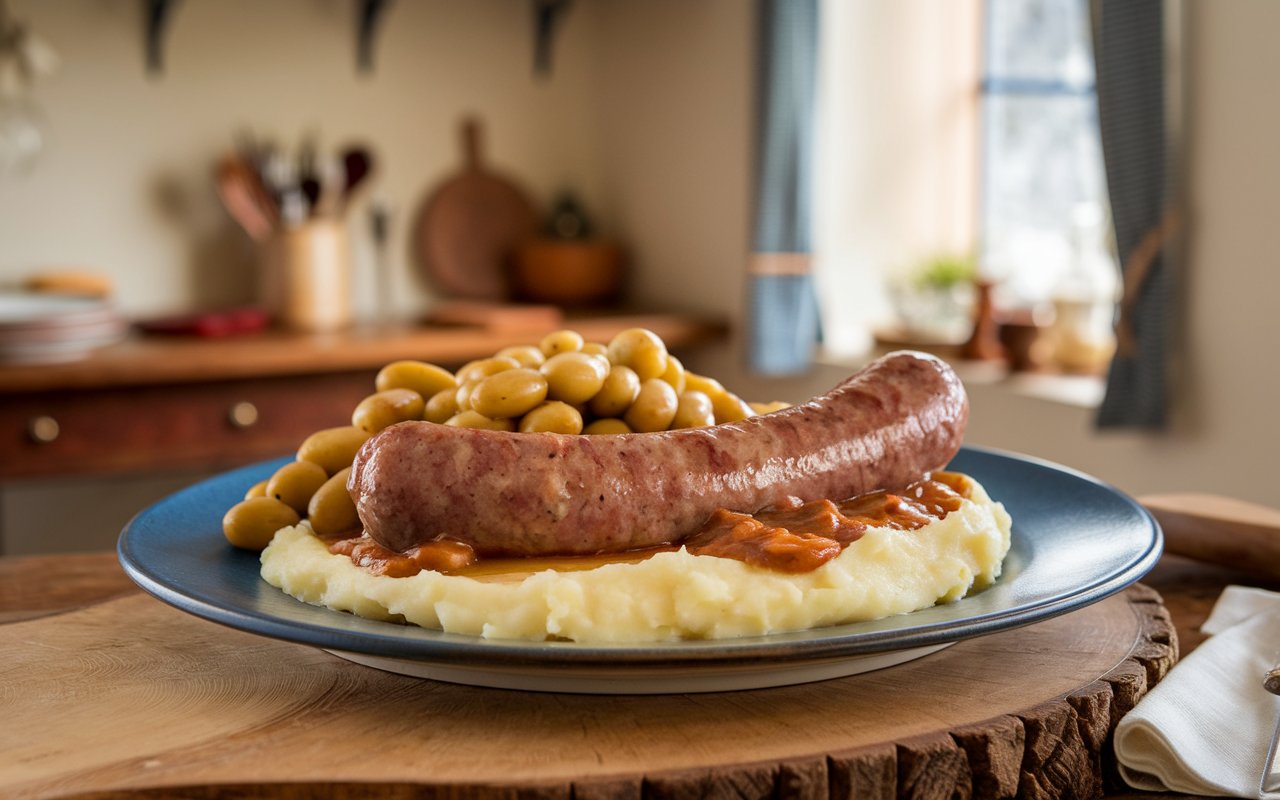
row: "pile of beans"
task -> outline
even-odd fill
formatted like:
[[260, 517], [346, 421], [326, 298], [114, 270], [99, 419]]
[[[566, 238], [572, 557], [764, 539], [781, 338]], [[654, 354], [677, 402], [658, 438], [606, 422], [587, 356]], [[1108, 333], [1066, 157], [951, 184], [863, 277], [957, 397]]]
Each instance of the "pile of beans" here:
[[510, 431], [597, 435], [652, 432], [733, 422], [786, 405], [747, 403], [713, 379], [687, 371], [654, 332], [635, 327], [618, 333], [609, 343], [586, 342], [579, 333], [564, 329], [547, 335], [538, 344], [505, 348], [492, 356], [467, 363], [454, 373], [427, 362], [405, 360], [387, 364], [375, 377], [375, 392], [356, 405], [350, 425], [316, 432], [302, 443], [295, 461], [283, 466], [268, 480], [252, 487], [244, 500], [227, 511], [223, 521], [224, 535], [234, 546], [261, 551], [277, 530], [307, 518], [318, 536], [333, 538], [359, 529], [359, 520], [345, 485], [356, 453], [366, 440], [391, 424], [418, 419], [451, 426]]

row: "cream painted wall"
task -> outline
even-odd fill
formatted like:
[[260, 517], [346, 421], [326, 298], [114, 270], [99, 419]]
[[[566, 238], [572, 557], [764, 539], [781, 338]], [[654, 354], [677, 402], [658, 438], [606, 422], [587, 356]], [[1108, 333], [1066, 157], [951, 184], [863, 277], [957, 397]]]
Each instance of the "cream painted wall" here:
[[[533, 20], [528, 3], [518, 0], [417, 0], [389, 4], [379, 33], [374, 75], [357, 75], [354, 64], [354, 7], [348, 0], [187, 0], [174, 6], [165, 46], [167, 67], [161, 77], [148, 76], [143, 69], [143, 4], [130, 0], [13, 1], [10, 10], [51, 43], [63, 58], [60, 73], [37, 84], [36, 98], [46, 114], [53, 141], [29, 176], [0, 184], [0, 281], [16, 280], [38, 268], [72, 265], [102, 270], [114, 280], [123, 310], [137, 315], [252, 301], [254, 256], [250, 243], [219, 206], [210, 179], [213, 162], [244, 126], [288, 144], [315, 130], [330, 147], [356, 139], [373, 144], [381, 169], [373, 187], [398, 209], [394, 268], [402, 312], [420, 310], [430, 299], [412, 269], [408, 243], [412, 218], [430, 187], [460, 164], [457, 125], [463, 114], [478, 113], [486, 122], [489, 163], [518, 177], [544, 205], [561, 185], [579, 189], [591, 209], [600, 199], [603, 181], [598, 116], [588, 102], [597, 60], [596, 8], [580, 3], [566, 18], [555, 48], [554, 81], [532, 77]], [[373, 295], [366, 217], [356, 212], [351, 218], [357, 261], [356, 307], [370, 309]]]
[[608, 213], [635, 251], [633, 297], [642, 305], [695, 310], [739, 318], [744, 301], [744, 269], [749, 241], [749, 212], [752, 55], [754, 51], [753, 3], [736, 0], [605, 0], [600, 5], [600, 46], [595, 105], [600, 117], [601, 153], [607, 177]]

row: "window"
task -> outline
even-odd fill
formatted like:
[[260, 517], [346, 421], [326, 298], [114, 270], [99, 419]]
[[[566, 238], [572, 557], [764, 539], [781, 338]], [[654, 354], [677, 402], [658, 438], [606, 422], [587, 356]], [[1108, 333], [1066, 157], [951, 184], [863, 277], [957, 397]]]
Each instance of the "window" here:
[[1071, 281], [1090, 281], [1101, 292], [1114, 291], [1114, 266], [1106, 254], [1106, 188], [1099, 133], [1087, 0], [986, 0], [981, 88], [981, 226], [978, 260], [985, 274], [999, 283], [999, 300], [1006, 306], [1023, 307], [1048, 302]]
[[[823, 0], [814, 243], [826, 346], [833, 352], [866, 350], [874, 333], [902, 329], [906, 313], [895, 308], [896, 288], [941, 257], [971, 257], [979, 276], [994, 282], [997, 305], [1014, 310], [1048, 305], [1073, 280], [1101, 293], [1115, 291], [1118, 271], [1108, 249], [1106, 189], [1097, 120], [1088, 0], [904, 0], [892, 3]], [[941, 336], [955, 339], [955, 325]]]

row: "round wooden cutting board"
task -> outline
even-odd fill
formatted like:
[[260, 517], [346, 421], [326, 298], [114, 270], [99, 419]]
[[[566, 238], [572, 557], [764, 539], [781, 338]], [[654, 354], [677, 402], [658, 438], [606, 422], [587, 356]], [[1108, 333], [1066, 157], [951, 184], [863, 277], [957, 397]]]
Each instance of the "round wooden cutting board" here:
[[477, 119], [467, 119], [462, 125], [463, 164], [461, 170], [436, 188], [423, 206], [415, 235], [419, 259], [429, 283], [446, 297], [472, 300], [501, 301], [509, 299], [511, 292], [511, 260], [519, 246], [534, 236], [538, 226], [538, 217], [532, 202], [518, 185], [488, 168], [482, 157], [481, 124]]
[[5, 722], [0, 728], [0, 795], [7, 797], [305, 797], [851, 797], [1100, 796], [1109, 779], [1109, 735], [1115, 723], [1176, 660], [1176, 635], [1158, 595], [1137, 585], [1100, 603], [1034, 625], [963, 642], [901, 666], [840, 679], [774, 689], [699, 695], [589, 696], [484, 689], [417, 679], [358, 666], [323, 651], [236, 631], [187, 615], [135, 590], [69, 612], [11, 618], [0, 626], [0, 692]]

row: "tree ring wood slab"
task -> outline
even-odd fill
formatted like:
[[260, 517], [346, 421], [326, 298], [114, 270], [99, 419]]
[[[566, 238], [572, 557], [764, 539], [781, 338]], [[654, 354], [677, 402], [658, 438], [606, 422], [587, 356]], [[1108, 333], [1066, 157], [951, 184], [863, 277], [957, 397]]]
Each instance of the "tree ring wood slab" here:
[[0, 625], [0, 708], [0, 795], [7, 797], [243, 796], [264, 797], [670, 797], [739, 795], [757, 797], [1097, 797], [1112, 779], [1108, 740], [1116, 722], [1177, 659], [1177, 636], [1157, 593], [1136, 585], [1105, 601], [1035, 625], [963, 642], [898, 667], [825, 682], [755, 691], [714, 694], [609, 697], [518, 692], [439, 683], [365, 668], [320, 650], [254, 636], [191, 617], [139, 593], [60, 614]]

